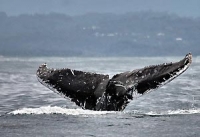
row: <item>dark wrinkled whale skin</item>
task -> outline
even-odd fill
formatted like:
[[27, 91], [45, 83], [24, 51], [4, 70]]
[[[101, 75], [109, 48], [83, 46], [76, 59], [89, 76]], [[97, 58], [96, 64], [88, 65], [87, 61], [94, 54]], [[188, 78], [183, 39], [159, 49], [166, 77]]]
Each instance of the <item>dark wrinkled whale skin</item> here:
[[38, 69], [36, 74], [39, 81], [50, 89], [69, 98], [79, 106], [80, 106], [84, 109], [87, 109], [101, 111], [120, 111], [124, 110], [128, 103], [138, 95], [142, 95], [156, 89], [169, 82], [181, 74], [186, 71], [192, 62], [192, 56], [190, 52], [183, 59], [178, 62], [172, 63], [166, 63], [159, 65], [154, 65], [143, 68], [114, 75], [110, 80], [108, 75], [85, 72], [70, 69], [66, 68], [62, 69], [56, 69], [48, 68], [46, 64], [42, 64]]

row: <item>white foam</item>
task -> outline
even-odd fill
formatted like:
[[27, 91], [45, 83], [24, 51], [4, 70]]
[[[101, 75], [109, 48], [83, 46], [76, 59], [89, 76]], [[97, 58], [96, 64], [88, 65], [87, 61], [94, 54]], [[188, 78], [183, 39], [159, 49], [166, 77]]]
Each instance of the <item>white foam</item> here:
[[8, 114], [15, 114], [13, 115], [22, 114], [34, 114], [38, 115], [43, 114], [56, 114], [73, 115], [103, 115], [111, 113], [116, 113], [113, 111], [94, 111], [90, 110], [76, 109], [72, 109], [64, 108], [56, 106], [42, 106], [44, 107], [34, 108], [24, 108], [13, 111]]
[[[56, 106], [42, 106], [44, 107], [34, 108], [24, 108], [12, 111], [13, 112], [11, 112], [7, 114], [19, 115], [26, 114], [28, 115], [33, 114], [37, 115], [48, 114], [55, 114], [72, 115], [81, 115], [85, 116], [94, 115], [102, 115], [111, 114], [115, 114], [118, 112], [112, 111], [102, 111], [84, 110], [79, 108], [77, 109], [72, 109], [64, 108]], [[157, 116], [172, 115], [192, 114], [200, 114], [200, 108], [196, 109], [181, 110], [181, 109], [176, 110], [172, 110], [164, 111], [160, 112], [152, 111], [145, 113], [145, 115]], [[141, 114], [141, 112], [137, 112], [137, 111], [133, 114]]]
[[172, 115], [187, 114], [200, 114], [200, 109], [193, 109], [183, 110], [177, 109], [179, 110], [170, 110], [162, 112], [155, 112], [151, 111], [145, 114], [150, 115]]

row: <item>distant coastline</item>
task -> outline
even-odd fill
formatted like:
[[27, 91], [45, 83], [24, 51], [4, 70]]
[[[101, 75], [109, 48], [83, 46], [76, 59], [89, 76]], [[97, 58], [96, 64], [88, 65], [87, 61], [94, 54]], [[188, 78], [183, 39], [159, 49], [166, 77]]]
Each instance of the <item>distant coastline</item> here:
[[18, 16], [9, 16], [4, 12], [0, 12], [0, 54], [3, 56], [66, 56], [95, 57], [114, 56], [116, 57], [123, 56], [127, 57], [132, 56], [181, 56], [189, 52], [196, 56], [200, 55], [200, 50], [199, 46], [200, 40], [199, 38], [200, 34], [200, 18], [180, 17], [174, 14], [170, 14], [163, 12], [142, 11], [144, 12], [138, 12], [122, 14], [118, 15], [109, 13], [93, 13], [77, 16], [71, 16], [59, 13], [39, 14], [30, 15], [26, 14]]

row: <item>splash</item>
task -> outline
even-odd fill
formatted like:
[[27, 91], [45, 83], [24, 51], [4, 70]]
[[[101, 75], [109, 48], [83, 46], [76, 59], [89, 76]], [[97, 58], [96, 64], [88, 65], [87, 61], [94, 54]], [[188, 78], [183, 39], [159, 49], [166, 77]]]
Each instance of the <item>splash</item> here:
[[154, 116], [159, 115], [173, 115], [188, 114], [200, 114], [200, 109], [193, 109], [183, 110], [177, 109], [179, 110], [170, 110], [162, 112], [155, 112], [151, 111], [147, 113], [146, 114], [146, 115], [150, 115]]
[[43, 106], [45, 107], [33, 108], [24, 108], [13, 111], [7, 114], [12, 114], [16, 115], [21, 114], [34, 114], [38, 115], [43, 114], [55, 114], [72, 115], [103, 115], [111, 113], [116, 113], [113, 111], [94, 111], [90, 110], [76, 109], [69, 109], [56, 106]]

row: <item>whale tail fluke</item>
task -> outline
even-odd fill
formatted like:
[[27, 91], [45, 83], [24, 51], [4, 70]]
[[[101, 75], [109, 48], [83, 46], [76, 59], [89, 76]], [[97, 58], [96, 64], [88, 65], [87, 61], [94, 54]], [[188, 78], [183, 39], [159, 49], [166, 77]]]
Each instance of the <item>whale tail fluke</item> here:
[[120, 81], [128, 88], [134, 88], [135, 92], [139, 93], [140, 94], [148, 93], [150, 91], [166, 84], [167, 83], [171, 81], [187, 70], [192, 62], [192, 54], [190, 53], [186, 55], [184, 59], [180, 60], [179, 62], [171, 63], [166, 63], [158, 65], [154, 65], [150, 66], [140, 69], [129, 72], [126, 72], [113, 76], [112, 80]]
[[62, 69], [56, 69], [48, 68], [46, 64], [42, 64], [38, 69], [36, 74], [39, 81], [41, 83], [50, 89], [69, 98], [79, 106], [85, 109], [98, 110], [109, 110], [120, 111], [124, 109], [131, 99], [132, 100], [137, 94], [141, 95], [149, 92], [162, 86], [171, 81], [178, 76], [188, 69], [188, 68], [192, 62], [192, 54], [190, 53], [183, 59], [178, 62], [172, 63], [166, 63], [159, 65], [154, 65], [139, 69], [114, 75], [110, 80], [108, 75], [92, 73], [74, 70], [66, 68]]
[[86, 109], [94, 109], [96, 104], [96, 98], [94, 94], [95, 91], [101, 82], [105, 81], [110, 78], [109, 77], [108, 75], [105, 75], [93, 73], [84, 72], [70, 69], [67, 68], [63, 69], [55, 69], [49, 68], [48, 69], [47, 64], [42, 64], [38, 69], [36, 74], [38, 79], [40, 83], [57, 93], [63, 95], [64, 97], [68, 97], [79, 106]]

